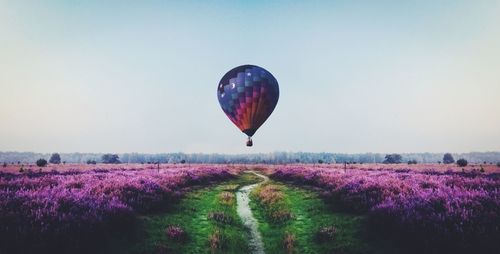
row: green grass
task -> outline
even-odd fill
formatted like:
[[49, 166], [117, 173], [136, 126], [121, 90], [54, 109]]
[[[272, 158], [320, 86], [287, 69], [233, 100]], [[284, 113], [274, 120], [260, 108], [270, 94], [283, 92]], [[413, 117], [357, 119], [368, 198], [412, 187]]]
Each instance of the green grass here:
[[[139, 217], [134, 235], [121, 239], [117, 238], [102, 253], [158, 253], [160, 248], [166, 248], [170, 251], [176, 251], [173, 253], [211, 253], [209, 237], [216, 229], [221, 233], [222, 247], [215, 252], [218, 253], [246, 253], [248, 249], [247, 237], [248, 233], [246, 229], [242, 224], [236, 212], [236, 201], [229, 203], [220, 201], [219, 194], [224, 191], [234, 193], [241, 186], [261, 181], [261, 179], [252, 174], [243, 173], [238, 178], [223, 183], [219, 185], [197, 189], [187, 194], [179, 203], [174, 205], [171, 210], [163, 213], [143, 216]], [[188, 240], [184, 243], [180, 243], [167, 238], [165, 231], [169, 225], [176, 225], [181, 227], [187, 232]], [[211, 212], [223, 212], [226, 216], [231, 217], [232, 221], [230, 224], [217, 222], [206, 217]]]
[[[284, 223], [273, 223], [265, 213], [261, 204], [253, 199], [251, 203], [252, 210], [259, 223], [259, 228], [264, 242], [266, 253], [286, 253], [283, 242], [286, 232], [295, 236], [294, 253], [394, 253], [390, 243], [370, 234], [367, 229], [365, 216], [335, 212], [319, 198], [316, 192], [294, 186], [278, 183], [271, 181], [271, 183], [279, 186], [281, 191], [285, 194], [285, 198], [284, 202], [293, 215], [293, 218]], [[315, 238], [315, 234], [321, 227], [333, 226], [338, 230], [333, 240], [324, 242], [318, 242]]]
[[[216, 231], [220, 232], [220, 239], [223, 244], [222, 248], [216, 250], [215, 253], [235, 253], [242, 254], [248, 252], [248, 231], [242, 224], [236, 212], [236, 200], [227, 202], [221, 201], [220, 193], [227, 192], [235, 194], [236, 190], [242, 186], [262, 181], [262, 179], [252, 174], [244, 173], [237, 178], [217, 185], [195, 189], [190, 192], [177, 204], [173, 205], [171, 209], [162, 213], [145, 215], [138, 217], [135, 230], [121, 237], [117, 236], [101, 253], [121, 254], [162, 253], [159, 249], [166, 248], [172, 253], [211, 253], [209, 238]], [[259, 222], [259, 227], [265, 247], [266, 253], [286, 253], [283, 240], [286, 234], [293, 235], [295, 240], [293, 253], [342, 253], [350, 254], [369, 253], [377, 254], [388, 253], [405, 253], [393, 248], [394, 243], [389, 242], [382, 236], [377, 236], [371, 233], [367, 228], [365, 216], [337, 212], [322, 200], [315, 191], [287, 184], [270, 181], [270, 184], [278, 185], [279, 189], [284, 195], [276, 208], [289, 210], [293, 217], [278, 223], [272, 221], [268, 210], [256, 201], [253, 192], [250, 204], [255, 217]], [[181, 227], [187, 232], [188, 240], [183, 244], [167, 238], [165, 231], [169, 225], [176, 225]], [[317, 242], [314, 235], [321, 227], [333, 226], [338, 230], [332, 241]], [[219, 222], [208, 218], [209, 212], [222, 212], [232, 220], [230, 224]]]

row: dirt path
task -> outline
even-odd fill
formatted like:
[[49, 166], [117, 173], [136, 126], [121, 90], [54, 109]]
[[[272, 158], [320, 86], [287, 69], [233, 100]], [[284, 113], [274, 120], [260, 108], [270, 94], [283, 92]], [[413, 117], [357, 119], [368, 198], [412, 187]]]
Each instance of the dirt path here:
[[250, 230], [250, 234], [249, 245], [251, 252], [257, 254], [264, 254], [264, 248], [261, 235], [258, 229], [258, 222], [253, 215], [249, 205], [250, 199], [249, 195], [252, 189], [265, 182], [269, 180], [268, 177], [253, 171], [248, 171], [260, 177], [264, 180], [259, 183], [244, 186], [239, 189], [236, 194], [237, 204], [237, 212], [241, 219], [244, 225]]

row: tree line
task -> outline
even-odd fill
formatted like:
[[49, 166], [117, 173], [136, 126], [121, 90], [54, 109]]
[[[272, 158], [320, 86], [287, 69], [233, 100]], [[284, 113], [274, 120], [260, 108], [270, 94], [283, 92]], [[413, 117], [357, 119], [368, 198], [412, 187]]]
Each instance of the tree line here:
[[27, 152], [0, 152], [0, 163], [12, 164], [19, 163], [36, 163], [40, 158], [51, 164], [68, 163], [86, 163], [90, 164], [103, 163], [168, 163], [172, 164], [177, 163], [205, 163], [216, 164], [245, 163], [250, 164], [261, 163], [265, 164], [318, 163], [407, 163], [411, 164], [422, 163], [449, 163], [450, 157], [455, 162], [454, 158], [466, 160], [469, 163], [495, 164], [500, 162], [500, 152], [475, 152], [458, 154], [456, 153], [394, 153], [390, 154], [374, 153], [347, 154], [339, 153], [320, 153], [298, 152], [281, 152], [250, 154], [210, 154], [162, 153], [158, 154], [126, 153], [121, 154], [115, 153], [56, 153], [50, 154]]

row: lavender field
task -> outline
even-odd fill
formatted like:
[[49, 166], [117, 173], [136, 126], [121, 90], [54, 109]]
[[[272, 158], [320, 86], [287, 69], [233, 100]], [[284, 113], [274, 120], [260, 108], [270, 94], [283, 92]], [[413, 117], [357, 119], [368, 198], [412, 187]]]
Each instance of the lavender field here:
[[[312, 225], [307, 234], [312, 236], [322, 232], [328, 233], [320, 243], [312, 241], [308, 244], [320, 247], [314, 249], [300, 244], [300, 233], [293, 234], [295, 222], [298, 217], [304, 217], [294, 206], [300, 207], [300, 201], [289, 202], [297, 195], [290, 190], [297, 188], [316, 193], [322, 202], [328, 205], [329, 210], [322, 212], [366, 217], [366, 231], [383, 238], [383, 241], [399, 246], [394, 253], [495, 253], [500, 246], [500, 176], [497, 172], [483, 173], [472, 168], [467, 171], [458, 170], [443, 170], [443, 166], [427, 165], [427, 170], [402, 166], [396, 168], [371, 165], [343, 167], [339, 165], [206, 165], [163, 165], [158, 168], [140, 165], [95, 167], [61, 166], [60, 171], [55, 168], [49, 172], [0, 173], [0, 253], [93, 253], [118, 236], [134, 232], [138, 219], [145, 215], [164, 214], [165, 221], [174, 216], [168, 212], [196, 188], [215, 188], [214, 197], [204, 200], [198, 196], [188, 196], [195, 208], [182, 208], [181, 213], [189, 213], [206, 204], [210, 212], [203, 216], [202, 222], [214, 220], [213, 214], [218, 214], [218, 223], [234, 225], [239, 219], [230, 210], [222, 211], [211, 204], [222, 196], [222, 207], [235, 205], [233, 192], [239, 187], [229, 183], [241, 178], [244, 170], [251, 169], [269, 175], [273, 185], [263, 186], [254, 196], [265, 206], [251, 206], [260, 223], [265, 223], [266, 218], [270, 218], [270, 227], [278, 229], [284, 225], [288, 228], [285, 247], [279, 247], [276, 252], [291, 253], [329, 253], [331, 249], [321, 247], [331, 242], [341, 245], [343, 231], [349, 230], [339, 225], [324, 227]], [[203, 225], [193, 229], [181, 223], [170, 224], [161, 229], [167, 240], [156, 241], [153, 250], [157, 253], [182, 253], [166, 247], [160, 241], [167, 241], [170, 246], [199, 245], [203, 252], [188, 246], [186, 253], [234, 253], [222, 244], [225, 227], [216, 226], [214, 235], [202, 236], [202, 242], [197, 244], [192, 235], [205, 230]], [[345, 253], [384, 253], [385, 249], [379, 250], [369, 247], [362, 250], [343, 248], [333, 249]], [[182, 237], [170, 237], [173, 228], [182, 233]], [[150, 249], [143, 251], [131, 251], [126, 253], [150, 253]], [[270, 254], [275, 251], [272, 246], [265, 246]], [[265, 226], [261, 231], [274, 237]], [[265, 214], [263, 218], [258, 217], [259, 213]], [[316, 208], [307, 206], [308, 211]]]
[[382, 169], [339, 169], [317, 168], [310, 166], [283, 166], [272, 169], [271, 178], [299, 185], [313, 187], [320, 192], [325, 201], [333, 204], [336, 209], [351, 213], [368, 214], [369, 222], [383, 235], [405, 243], [411, 248], [416, 248], [425, 252], [493, 253], [499, 248], [500, 230], [500, 173], [482, 174], [478, 171], [468, 172], [440, 172], [436, 170], [419, 171], [407, 169], [386, 170]]
[[81, 171], [76, 168], [70, 172], [29, 173], [25, 174], [0, 173], [0, 253], [64, 253], [78, 251], [84, 253], [91, 251], [94, 247], [106, 241], [109, 236], [130, 230], [136, 215], [167, 209], [182, 197], [184, 193], [194, 186], [205, 185], [229, 179], [233, 176], [228, 168], [207, 166], [194, 166], [189, 168], [181, 167], [158, 170], [154, 169], [132, 169], [128, 168], [100, 169]]

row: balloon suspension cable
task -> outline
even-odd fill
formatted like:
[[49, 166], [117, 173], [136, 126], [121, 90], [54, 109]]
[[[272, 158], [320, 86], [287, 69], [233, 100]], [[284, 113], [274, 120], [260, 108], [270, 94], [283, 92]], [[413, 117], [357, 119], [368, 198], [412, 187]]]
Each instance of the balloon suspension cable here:
[[253, 146], [253, 142], [250, 136], [249, 135], [247, 142], [246, 141], [246, 146], [250, 147]]

